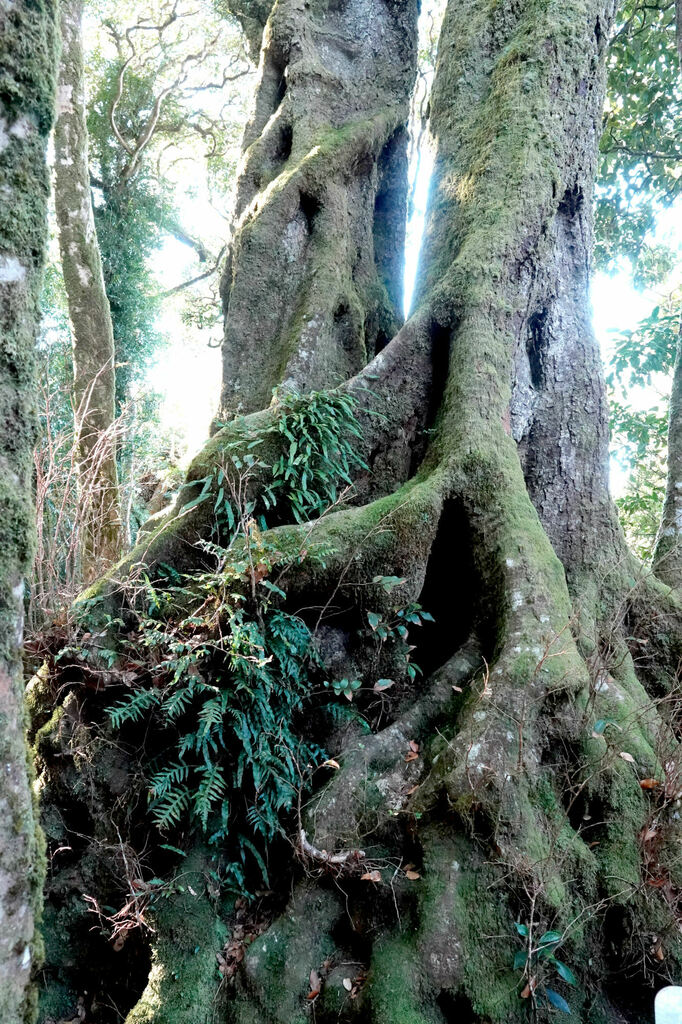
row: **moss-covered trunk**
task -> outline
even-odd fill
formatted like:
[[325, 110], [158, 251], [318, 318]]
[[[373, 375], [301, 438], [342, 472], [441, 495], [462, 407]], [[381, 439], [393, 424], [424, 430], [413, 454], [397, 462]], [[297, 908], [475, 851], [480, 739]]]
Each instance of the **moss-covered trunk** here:
[[406, 125], [416, 68], [416, 2], [400, 0], [390, 3], [356, 0], [336, 4], [321, 0], [305, 5], [295, 0], [275, 3], [264, 29], [254, 116], [245, 134], [243, 159], [238, 188], [234, 238], [222, 284], [225, 319], [221, 413], [223, 419], [268, 405], [273, 388], [282, 384], [303, 390], [334, 385], [354, 375], [393, 335], [402, 319], [401, 275], [407, 180]]
[[[213, 571], [237, 573], [216, 606], [226, 608], [240, 586], [251, 598], [272, 574], [284, 607], [314, 632], [323, 665], [317, 678], [356, 698], [370, 731], [312, 701], [308, 729], [333, 760], [325, 762], [332, 781], [314, 785], [283, 825], [292, 845], [272, 843], [270, 892], [254, 901], [245, 925], [242, 907], [225, 908], [211, 890], [210, 859], [194, 898], [213, 914], [212, 935], [226, 922], [232, 938], [221, 954], [222, 982], [212, 960], [182, 927], [186, 892], [154, 917], [153, 968], [146, 991], [128, 1018], [136, 1023], [352, 1021], [386, 1024], [546, 1020], [563, 1006], [585, 1021], [618, 1023], [633, 1009], [650, 1020], [652, 987], [682, 971], [677, 905], [681, 881], [677, 845], [680, 607], [670, 589], [642, 571], [624, 545], [608, 492], [605, 401], [587, 294], [592, 227], [591, 201], [613, 0], [451, 0], [444, 20], [431, 111], [436, 156], [416, 310], [388, 344], [337, 390], [357, 402], [358, 437], [355, 492], [346, 506], [293, 525], [293, 504], [257, 505], [275, 487], [279, 465], [303, 488], [296, 454], [309, 437], [314, 396], [294, 409], [285, 399], [223, 427], [195, 462], [171, 521], [161, 526], [90, 595], [89, 613], [126, 614], [126, 631], [137, 627], [135, 566], [144, 561], [153, 575], [211, 565], [211, 550], [192, 541], [230, 538], [223, 514], [227, 492], [250, 517], [263, 509], [272, 527], [263, 533], [248, 525]], [[325, 76], [357, 65], [352, 81], [384, 83], [384, 40], [403, 5], [361, 5], [369, 24], [381, 24], [368, 76], [354, 2], [312, 8], [276, 3], [264, 32], [259, 103], [275, 96], [251, 129], [241, 184], [241, 217], [226, 283], [226, 410], [266, 405], [272, 385], [292, 378], [301, 388], [334, 385], [359, 366], [339, 363], [334, 309], [348, 280], [347, 235], [320, 228], [341, 197], [344, 211], [363, 165], [362, 224], [368, 227], [365, 185], [376, 181], [377, 133], [333, 121], [347, 93], [337, 81], [328, 96]], [[63, 719], [39, 736], [48, 813], [68, 801], [50, 745], [85, 768], [83, 750], [124, 749], [100, 723], [105, 692], [79, 704], [77, 735]], [[129, 653], [127, 633], [115, 673], [90, 668], [99, 684], [151, 686]], [[50, 888], [56, 929], [66, 929], [56, 896], [86, 855], [68, 856]], [[143, 740], [149, 761], [163, 755], [168, 736], [152, 713]], [[57, 958], [45, 974], [67, 994], [78, 986], [78, 972]], [[96, 785], [81, 798], [90, 815], [98, 800], [112, 806], [119, 831], [126, 818], [92, 772]], [[198, 674], [231, 697], [237, 684], [207, 657]], [[316, 253], [311, 280], [302, 249], [287, 270], [287, 245], [298, 235]], [[311, 232], [294, 230], [307, 195], [316, 196]], [[326, 108], [334, 130], [322, 139], [309, 125]], [[412, 679], [405, 660], [408, 639], [425, 674]], [[355, 285], [350, 304], [367, 330], [366, 305]], [[415, 629], [415, 601], [436, 620]], [[190, 833], [180, 830], [176, 840], [201, 858]], [[220, 995], [209, 1006], [204, 992], [213, 980]], [[131, 732], [126, 755], [139, 766]], [[132, 807], [138, 844], [145, 831]], [[291, 152], [276, 163], [282, 138]], [[244, 479], [244, 459], [258, 457]], [[71, 684], [86, 677], [72, 665]], [[250, 25], [263, 24], [261, 4]]]
[[24, 581], [30, 571], [33, 548], [32, 452], [36, 426], [34, 351], [39, 315], [39, 296], [46, 235], [46, 208], [49, 187], [45, 159], [46, 142], [52, 121], [55, 62], [55, 5], [49, 0], [18, 2], [0, 7], [0, 552], [0, 755], [3, 775], [0, 785], [0, 1019], [9, 1024], [19, 1024], [32, 1019], [34, 1003], [28, 985], [32, 963], [40, 961], [33, 928], [39, 914], [44, 867], [44, 853], [35, 817], [25, 741], [21, 652], [24, 612]]
[[682, 586], [682, 331], [679, 331], [669, 409], [667, 474], [666, 492], [663, 513], [657, 539], [654, 558], [654, 567], [659, 578], [675, 589]]
[[55, 130], [55, 198], [61, 260], [67, 296], [73, 348], [74, 407], [79, 453], [80, 506], [82, 514], [80, 547], [84, 578], [89, 582], [120, 557], [122, 544], [114, 427], [115, 411], [115, 358], [112, 320], [105, 289], [91, 200], [83, 58], [82, 27], [83, 4], [78, 0], [60, 0], [61, 56], [58, 89], [58, 114]]

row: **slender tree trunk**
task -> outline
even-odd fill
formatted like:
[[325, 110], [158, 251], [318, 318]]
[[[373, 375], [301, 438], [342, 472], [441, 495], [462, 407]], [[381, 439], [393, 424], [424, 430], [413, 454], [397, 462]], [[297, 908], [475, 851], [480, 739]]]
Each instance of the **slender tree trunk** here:
[[661, 522], [655, 548], [653, 564], [657, 576], [671, 587], [678, 588], [682, 586], [682, 329], [678, 336], [677, 348], [669, 407], [668, 444], [668, 460], [666, 494]]
[[46, 144], [52, 121], [55, 61], [55, 6], [50, 0], [18, 2], [0, 7], [0, 552], [0, 760], [3, 769], [0, 787], [0, 1019], [7, 1024], [20, 1024], [33, 1018], [33, 999], [28, 987], [31, 968], [40, 957], [34, 927], [40, 910], [45, 856], [35, 817], [24, 733], [23, 688], [21, 653], [24, 610], [24, 581], [30, 569], [33, 546], [32, 454], [36, 428], [34, 347], [39, 315], [39, 294], [46, 235], [46, 211], [49, 188], [45, 159]]
[[120, 556], [122, 544], [121, 519], [114, 433], [115, 401], [114, 342], [111, 315], [105, 289], [91, 201], [82, 42], [82, 0], [60, 0], [62, 50], [58, 90], [58, 115], [55, 130], [55, 197], [62, 267], [67, 295], [73, 346], [74, 398], [81, 493], [84, 513], [82, 551], [84, 577], [88, 582]]
[[[681, 611], [675, 595], [641, 570], [625, 547], [608, 492], [605, 399], [587, 296], [592, 227], [592, 198], [613, 0], [450, 0], [443, 25], [431, 109], [436, 156], [415, 312], [384, 347], [375, 329], [391, 306], [369, 300], [397, 291], [375, 289], [386, 265], [376, 229], [377, 211], [389, 210], [392, 225], [404, 200], [403, 179], [380, 201], [380, 154], [401, 129], [406, 106], [383, 107], [382, 83], [410, 91], [397, 56], [414, 29], [415, 9], [358, 0], [304, 8], [286, 1], [274, 7], [264, 30], [256, 117], [247, 138], [235, 243], [226, 280], [225, 414], [268, 404], [271, 386], [293, 380], [301, 388], [341, 384], [359, 403], [363, 435], [356, 446], [373, 473], [359, 472], [353, 505], [301, 526], [284, 522], [263, 535], [286, 563], [286, 608], [316, 611], [336, 605], [318, 638], [330, 672], [358, 671], [372, 688], [369, 649], [359, 637], [368, 614], [419, 601], [436, 619], [414, 652], [425, 678], [390, 689], [376, 732], [319, 735], [340, 767], [302, 810], [293, 841], [299, 859], [279, 876], [278, 910], [242, 955], [234, 982], [219, 988], [220, 1011], [231, 1024], [360, 1021], [364, 1024], [444, 1024], [451, 1020], [500, 1023], [553, 1019], [552, 999], [567, 999], [577, 1020], [621, 1024], [635, 1004], [650, 1019], [646, 988], [680, 972], [678, 821]], [[209, 1024], [214, 948], [226, 920], [238, 945], [239, 919], [193, 881], [196, 915], [188, 918], [187, 896], [165, 902], [151, 942], [152, 968], [129, 1024]], [[141, 563], [188, 569], [202, 558], [193, 542], [215, 536], [214, 502], [193, 502], [205, 480], [260, 443], [249, 497], [266, 488], [279, 442], [266, 432], [278, 416], [277, 404], [226, 425], [195, 460], [171, 521], [158, 529], [91, 593], [115, 616], [122, 607], [120, 579]], [[80, 703], [74, 688], [56, 728], [43, 731], [41, 765], [48, 810], [68, 804], [69, 744], [104, 752], [96, 701]], [[83, 923], [59, 913], [76, 870], [90, 878], [95, 846], [64, 860], [50, 887], [57, 934], [83, 935]], [[93, 789], [78, 797], [102, 845], [108, 827], [96, 807], [117, 803], [93, 772]], [[540, 953], [545, 932], [560, 935], [562, 968]], [[73, 991], [73, 971], [57, 957], [45, 975]], [[189, 840], [193, 871], [201, 872], [202, 846]], [[378, 582], [385, 576], [398, 582], [389, 597]], [[333, 129], [320, 136], [323, 108]], [[342, 330], [340, 306], [353, 312]]]

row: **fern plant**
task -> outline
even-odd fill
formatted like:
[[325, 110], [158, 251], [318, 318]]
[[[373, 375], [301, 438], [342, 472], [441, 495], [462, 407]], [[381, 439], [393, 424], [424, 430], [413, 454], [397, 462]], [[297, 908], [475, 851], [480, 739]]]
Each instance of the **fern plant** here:
[[[211, 498], [219, 535], [228, 546], [235, 537], [246, 532], [248, 522], [253, 521], [262, 529], [267, 528], [269, 518], [275, 513], [278, 521], [291, 518], [300, 523], [320, 515], [339, 500], [343, 487], [351, 487], [353, 470], [369, 469], [357, 451], [357, 443], [363, 436], [357, 417], [357, 401], [353, 395], [336, 391], [319, 391], [302, 396], [295, 392], [280, 394], [274, 391], [275, 415], [273, 424], [257, 435], [240, 437], [225, 446], [225, 465], [216, 467], [211, 473], [194, 482], [202, 487], [199, 494], [184, 506], [184, 511]], [[272, 434], [279, 438], [280, 455], [272, 465], [259, 458], [258, 450]], [[267, 477], [256, 498], [250, 498], [248, 484], [251, 477], [259, 471]]]
[[280, 435], [284, 443], [284, 450], [278, 461], [272, 466], [273, 482], [269, 492], [271, 496], [283, 495], [296, 520], [301, 523], [320, 513], [339, 498], [339, 486], [352, 486], [352, 470], [369, 468], [356, 451], [356, 442], [362, 439], [362, 433], [356, 417], [357, 402], [353, 395], [336, 391], [319, 391], [302, 397], [295, 393], [288, 393], [282, 397], [277, 396], [278, 412], [275, 425], [271, 429]]
[[[301, 736], [296, 726], [311, 694], [311, 677], [319, 666], [313, 638], [303, 620], [277, 606], [284, 594], [269, 578], [273, 560], [260, 532], [273, 514], [302, 522], [318, 515], [338, 500], [342, 488], [351, 484], [353, 470], [367, 467], [355, 450], [361, 434], [353, 395], [334, 392], [276, 395], [275, 420], [264, 434], [235, 442], [225, 452], [231, 463], [201, 480], [202, 490], [190, 505], [212, 498], [222, 544], [204, 542], [203, 547], [215, 560], [215, 570], [182, 578], [173, 573], [159, 591], [145, 578], [138, 630], [127, 642], [135, 648], [136, 659], [149, 667], [149, 678], [108, 711], [112, 725], [118, 729], [150, 715], [152, 728], [149, 734], [159, 752], [149, 768], [150, 811], [157, 826], [165, 832], [190, 823], [231, 854], [227, 881], [244, 893], [253, 863], [267, 884], [266, 850], [294, 805], [311, 768], [325, 760], [326, 752]], [[280, 457], [271, 466], [259, 458], [257, 450], [273, 432], [280, 440]], [[256, 472], [269, 478], [256, 499], [250, 497], [250, 480]], [[244, 544], [232, 546], [238, 536]]]
[[[261, 578], [258, 602], [254, 606], [238, 589], [246, 564], [223, 561], [222, 569], [190, 577], [151, 600], [145, 599], [147, 614], [141, 617], [137, 633], [127, 642], [136, 648], [136, 657], [149, 665], [150, 679], [108, 710], [110, 722], [116, 730], [150, 715], [157, 747], [163, 750], [149, 766], [150, 811], [158, 828], [165, 832], [187, 824], [206, 833], [210, 842], [232, 851], [226, 880], [241, 891], [246, 890], [249, 858], [267, 883], [265, 851], [294, 805], [311, 769], [327, 757], [322, 749], [301, 738], [296, 725], [311, 692], [310, 675], [319, 662], [310, 631], [301, 619], [275, 606], [278, 588]], [[261, 548], [256, 554], [261, 568], [266, 556]], [[179, 599], [172, 604], [173, 590]]]

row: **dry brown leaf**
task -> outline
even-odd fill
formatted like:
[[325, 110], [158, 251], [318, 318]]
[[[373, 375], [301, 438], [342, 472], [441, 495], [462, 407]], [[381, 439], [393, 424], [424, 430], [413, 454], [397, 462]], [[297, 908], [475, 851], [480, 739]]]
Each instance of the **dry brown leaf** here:
[[452, 687], [453, 691], [457, 692], [458, 693], [462, 693], [463, 691], [462, 687], [457, 686], [453, 684]]
[[620, 758], [629, 763], [635, 764], [635, 760], [633, 756], [629, 753], [622, 750], [619, 754]]
[[419, 745], [416, 741], [412, 740], [409, 742], [409, 746], [412, 752], [418, 753], [420, 749]]
[[647, 778], [640, 781], [640, 788], [647, 790], [651, 790], [659, 787], [661, 784], [659, 781], [653, 778]]
[[374, 871], [367, 872], [361, 876], [361, 880], [365, 880], [375, 882], [381, 882], [382, 878], [381, 874], [379, 870], [372, 870]]
[[352, 980], [348, 977], [344, 978], [342, 983], [345, 990], [349, 992], [352, 990], [353, 985]]
[[407, 878], [411, 880], [416, 880], [421, 877], [420, 873], [414, 870], [406, 870], [405, 873]]
[[415, 784], [406, 792], [406, 796], [409, 796], [415, 793], [419, 788], [419, 784]]
[[405, 762], [408, 763], [418, 759], [419, 756], [417, 752], [411, 750], [405, 757]]
[[322, 765], [323, 767], [327, 767], [332, 768], [337, 770], [341, 768], [339, 762], [332, 758], [331, 758], [324, 761]]
[[310, 991], [307, 996], [307, 1000], [310, 1001], [316, 998], [320, 994], [321, 986], [321, 980], [317, 971], [313, 968], [311, 969], [309, 978], [310, 982]]
[[657, 836], [657, 831], [654, 827], [650, 827], [640, 835], [643, 843], [649, 842]]

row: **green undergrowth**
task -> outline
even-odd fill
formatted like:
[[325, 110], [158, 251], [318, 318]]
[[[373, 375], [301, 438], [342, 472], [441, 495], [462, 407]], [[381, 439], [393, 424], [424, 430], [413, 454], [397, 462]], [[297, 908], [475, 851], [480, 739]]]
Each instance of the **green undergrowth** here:
[[[159, 591], [148, 585], [149, 613], [141, 617], [129, 653], [147, 665], [145, 682], [108, 710], [113, 729], [145, 719], [153, 724], [152, 744], [159, 750], [148, 764], [150, 811], [159, 830], [169, 832], [189, 822], [208, 835], [210, 843], [231, 846], [231, 859], [224, 881], [245, 890], [248, 858], [254, 859], [266, 885], [269, 879], [264, 850], [282, 827], [281, 820], [292, 808], [313, 767], [325, 758], [322, 749], [300, 738], [296, 725], [309, 697], [317, 656], [309, 629], [301, 619], [278, 608], [274, 601], [277, 588], [265, 578], [259, 580], [259, 599], [255, 608], [240, 590], [248, 564], [230, 561], [214, 572], [202, 574]], [[252, 536], [248, 555], [265, 575], [267, 555]]]
[[[353, 398], [330, 391], [302, 398], [291, 394], [278, 398], [278, 414], [260, 434], [234, 443], [229, 464], [199, 481], [203, 488], [193, 503], [212, 500], [221, 543], [202, 541], [199, 548], [211, 568], [182, 575], [167, 564], [155, 580], [143, 573], [128, 589], [127, 606], [119, 618], [107, 617], [95, 596], [80, 603], [80, 626], [101, 639], [98, 648], [68, 647], [61, 654], [122, 674], [129, 690], [106, 710], [111, 728], [134, 747], [141, 734], [145, 736], [141, 768], [148, 786], [149, 814], [171, 848], [187, 843], [187, 833], [200, 835], [222, 853], [219, 883], [240, 894], [270, 883], [268, 855], [277, 836], [285, 836], [300, 797], [327, 754], [310, 736], [315, 712], [351, 701], [363, 680], [325, 680], [315, 634], [304, 619], [288, 610], [285, 578], [288, 567], [305, 557], [309, 562], [325, 558], [322, 551], [282, 553], [278, 532], [264, 532], [273, 516], [306, 522], [337, 502], [344, 486], [349, 486], [353, 469], [364, 466], [355, 450], [360, 435]], [[385, 597], [404, 580], [381, 576], [372, 581], [382, 612], [368, 612], [368, 624], [358, 633], [370, 647], [393, 649], [407, 679], [413, 678], [418, 669], [411, 663], [407, 629], [430, 617], [415, 603], [388, 609]], [[271, 464], [258, 459], [257, 450], [275, 434], [280, 454]], [[266, 487], [251, 490], [253, 475], [270, 477]], [[372, 695], [389, 687], [394, 680], [379, 679]]]
[[[200, 486], [201, 491], [184, 505], [183, 512], [212, 499], [216, 523], [221, 537], [230, 540], [243, 531], [244, 517], [254, 518], [262, 529], [283, 521], [302, 523], [319, 516], [338, 502], [347, 488], [351, 489], [353, 473], [368, 468], [357, 451], [362, 434], [357, 418], [357, 401], [354, 396], [338, 391], [321, 391], [302, 396], [295, 392], [280, 393], [274, 391], [275, 418], [256, 432], [240, 434], [221, 448], [221, 455], [206, 475], [192, 481], [194, 487]], [[258, 478], [257, 493], [251, 494], [250, 481]]]

